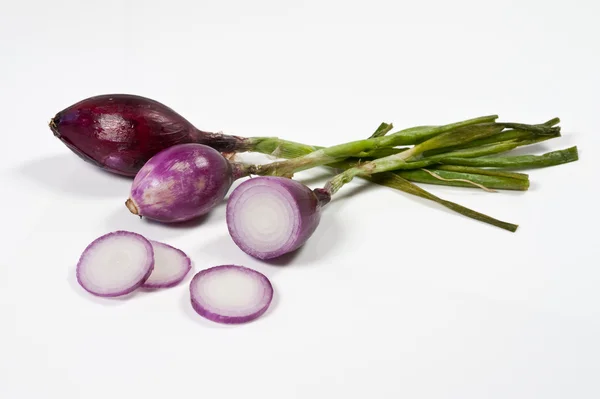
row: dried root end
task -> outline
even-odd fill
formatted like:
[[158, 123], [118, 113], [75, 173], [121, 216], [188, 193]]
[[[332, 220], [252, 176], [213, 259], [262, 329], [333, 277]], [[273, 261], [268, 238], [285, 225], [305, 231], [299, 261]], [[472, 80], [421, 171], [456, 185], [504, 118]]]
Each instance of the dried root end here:
[[52, 118], [48, 124], [50, 128], [54, 135], [55, 136], [60, 138], [60, 134], [58, 131], [58, 127], [56, 123], [54, 118]]
[[[139, 215], [139, 210], [134, 201], [130, 198], [125, 202], [125, 204], [126, 206], [132, 214], [137, 215]], [[141, 218], [141, 215], [140, 216]]]

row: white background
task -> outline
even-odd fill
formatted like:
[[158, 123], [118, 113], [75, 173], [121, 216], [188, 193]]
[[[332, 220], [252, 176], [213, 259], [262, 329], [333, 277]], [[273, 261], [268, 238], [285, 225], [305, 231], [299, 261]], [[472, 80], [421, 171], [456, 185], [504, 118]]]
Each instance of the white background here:
[[[598, 164], [600, 92], [599, 8], [596, 1], [331, 1], [70, 1], [6, 1], [0, 12], [0, 71], [2, 255], [0, 259], [0, 398], [286, 398], [600, 398], [600, 268], [598, 244]], [[103, 172], [81, 161], [53, 136], [46, 124], [56, 112], [88, 96], [109, 93], [131, 93], [151, 97], [175, 109], [199, 128], [247, 136], [274, 135], [321, 146], [366, 137], [384, 120], [400, 128], [424, 124], [441, 124], [487, 114], [499, 114], [501, 120], [538, 123], [559, 115], [564, 137], [526, 149], [532, 154], [578, 145], [580, 162], [530, 172], [530, 191], [489, 193], [474, 189], [423, 186], [442, 197], [521, 226], [514, 234], [466, 218], [414, 197], [356, 180], [344, 188], [325, 211], [321, 225], [307, 245], [286, 263], [268, 264], [248, 257], [235, 246], [227, 234], [222, 205], [202, 222], [178, 228], [140, 220], [125, 209], [130, 181]], [[101, 300], [85, 293], [74, 281], [74, 267], [84, 246], [98, 236], [117, 229], [131, 230], [184, 249], [193, 259], [195, 272], [217, 264], [242, 264], [267, 274], [277, 291], [272, 307], [263, 317], [250, 324], [228, 327], [205, 321], [190, 310], [187, 286], [192, 274], [178, 287], [154, 293], [141, 292], [124, 300]], [[329, 171], [319, 169], [296, 176], [314, 188], [326, 181]]]

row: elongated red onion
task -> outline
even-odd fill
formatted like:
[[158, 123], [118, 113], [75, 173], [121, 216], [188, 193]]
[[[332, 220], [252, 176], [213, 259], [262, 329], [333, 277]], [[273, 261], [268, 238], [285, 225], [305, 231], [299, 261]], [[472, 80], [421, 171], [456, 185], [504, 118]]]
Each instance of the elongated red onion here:
[[57, 113], [50, 122], [49, 126], [56, 136], [77, 155], [86, 161], [108, 171], [127, 176], [135, 176], [146, 161], [159, 152], [176, 144], [189, 143], [199, 143], [208, 145], [221, 152], [247, 151], [249, 143], [247, 139], [235, 136], [206, 132], [196, 128], [182, 116], [170, 108], [152, 99], [130, 94], [107, 94], [88, 98], [74, 104]]

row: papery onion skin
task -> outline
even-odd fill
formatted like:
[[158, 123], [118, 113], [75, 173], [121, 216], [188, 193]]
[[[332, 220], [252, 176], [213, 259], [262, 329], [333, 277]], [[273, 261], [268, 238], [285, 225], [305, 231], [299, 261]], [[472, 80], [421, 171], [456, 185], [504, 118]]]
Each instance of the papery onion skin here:
[[[326, 193], [316, 192], [299, 182], [290, 178], [270, 176], [262, 176], [247, 180], [238, 186], [231, 194], [228, 200], [226, 214], [228, 229], [231, 237], [238, 247], [249, 255], [262, 260], [272, 259], [294, 251], [302, 246], [313, 234], [320, 222], [322, 207], [331, 199]], [[293, 223], [294, 228], [287, 242], [281, 247], [271, 251], [259, 251], [245, 238], [243, 233], [237, 228], [237, 219], [243, 210], [243, 201], [241, 201], [248, 189], [261, 185], [267, 188], [278, 188], [288, 194], [284, 196], [294, 211], [293, 220], [282, 220], [281, 223]]]
[[56, 114], [49, 124], [52, 131], [63, 143], [82, 159], [107, 171], [121, 175], [133, 177], [150, 158], [159, 152], [174, 145], [186, 143], [199, 143], [209, 145], [218, 151], [226, 153], [246, 150], [248, 146], [246, 138], [202, 131], [193, 126], [189, 121], [169, 107], [157, 101], [137, 95], [125, 94], [104, 94], [82, 100], [64, 109]]
[[165, 223], [180, 222], [191, 220], [209, 212], [215, 206], [223, 200], [234, 180], [233, 166], [216, 150], [206, 145], [190, 143], [176, 145], [162, 151], [150, 159], [142, 168], [134, 179], [131, 187], [130, 196], [126, 203], [130, 211], [137, 215]]

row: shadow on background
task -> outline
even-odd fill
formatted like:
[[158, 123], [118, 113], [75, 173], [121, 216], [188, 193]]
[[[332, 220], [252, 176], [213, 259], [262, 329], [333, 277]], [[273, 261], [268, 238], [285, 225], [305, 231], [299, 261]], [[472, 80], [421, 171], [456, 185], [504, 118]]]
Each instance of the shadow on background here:
[[122, 176], [105, 171], [82, 160], [73, 154], [64, 154], [40, 159], [23, 165], [18, 168], [17, 172], [37, 185], [53, 192], [73, 194], [84, 197], [104, 198], [109, 197], [120, 197], [127, 198], [133, 178]]
[[165, 241], [182, 235], [195, 230], [200, 230], [204, 224], [208, 223], [215, 213], [221, 213], [224, 204], [220, 204], [210, 212], [195, 219], [186, 222], [176, 223], [162, 223], [134, 215], [125, 207], [124, 200], [122, 206], [115, 206], [112, 212], [108, 214], [105, 220], [105, 224], [108, 231], [123, 230], [133, 231], [144, 235], [148, 238], [160, 241]]

